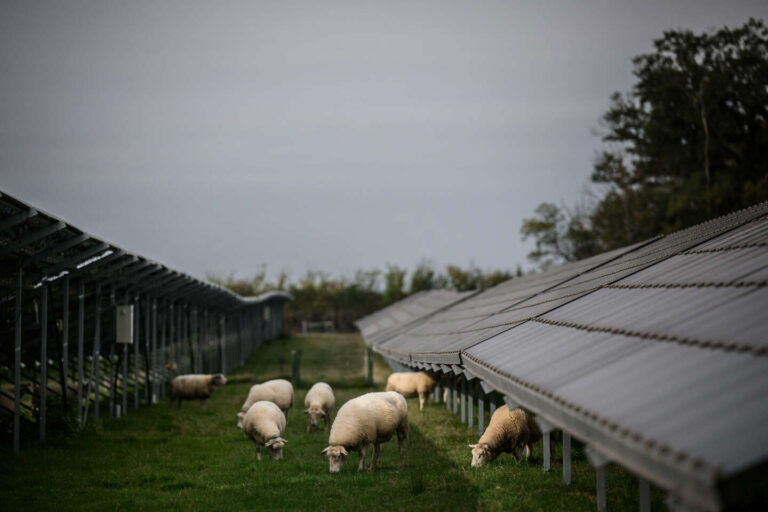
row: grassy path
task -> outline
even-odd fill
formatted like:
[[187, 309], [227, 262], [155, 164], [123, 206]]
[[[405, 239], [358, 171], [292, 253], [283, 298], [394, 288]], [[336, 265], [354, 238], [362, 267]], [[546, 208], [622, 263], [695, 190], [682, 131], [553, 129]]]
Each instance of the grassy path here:
[[[329, 475], [327, 459], [319, 454], [327, 444], [327, 435], [320, 431], [305, 434], [306, 420], [302, 412], [304, 395], [311, 382], [324, 379], [334, 387], [338, 404], [367, 391], [363, 378], [363, 348], [359, 337], [351, 335], [323, 335], [275, 341], [259, 350], [203, 408], [199, 403], [186, 402], [180, 411], [163, 404], [130, 412], [128, 417], [120, 420], [104, 420], [76, 436], [25, 446], [18, 460], [4, 452], [0, 474], [1, 510], [185, 510], [370, 510], [576, 510], [595, 511], [594, 474], [578, 450], [574, 455], [572, 486], [561, 485], [558, 460], [549, 474], [541, 472], [540, 442], [530, 463], [516, 465], [507, 455], [485, 468], [471, 469], [468, 443], [476, 442], [477, 434], [463, 426], [441, 406], [432, 405], [419, 413], [417, 399], [409, 400], [411, 434], [406, 445], [405, 469], [398, 471], [396, 441], [384, 444], [376, 471], [357, 473], [354, 453], [340, 475]], [[236, 427], [236, 415], [251, 383], [290, 374], [290, 351], [296, 348], [302, 349], [302, 388], [297, 391], [295, 406], [289, 417], [283, 461], [257, 460], [255, 448]], [[637, 510], [637, 481], [613, 465], [608, 468], [608, 504], [610, 510]], [[381, 390], [388, 371], [379, 359], [375, 367], [376, 387]], [[653, 510], [663, 510], [658, 492], [654, 494]]]

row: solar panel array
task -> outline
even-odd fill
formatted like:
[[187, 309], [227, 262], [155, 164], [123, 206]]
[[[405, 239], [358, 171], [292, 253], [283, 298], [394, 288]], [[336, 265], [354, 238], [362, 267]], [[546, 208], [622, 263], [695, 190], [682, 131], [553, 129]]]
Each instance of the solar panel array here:
[[557, 427], [588, 443], [592, 452], [618, 463], [670, 492], [674, 502], [701, 509], [721, 509], [734, 495], [725, 490], [734, 482], [756, 481], [764, 485], [768, 458], [768, 274], [768, 204], [763, 204], [663, 237], [533, 275], [507, 281], [373, 343], [375, 350], [404, 364], [422, 368], [452, 369], [506, 395], [509, 401], [530, 409]]
[[[89, 406], [97, 416], [101, 405], [107, 405], [110, 416], [126, 412], [129, 393], [135, 406], [163, 397], [169, 379], [179, 372], [225, 372], [239, 365], [263, 342], [282, 334], [282, 304], [292, 298], [284, 292], [272, 292], [256, 297], [241, 297], [220, 286], [200, 280], [107, 242], [9, 195], [0, 192], [0, 436], [11, 438], [18, 453], [21, 431], [27, 423], [39, 423], [39, 436], [45, 437], [46, 399], [56, 394], [65, 405], [76, 406], [79, 418], [87, 417]], [[133, 305], [135, 342], [131, 350], [116, 344], [116, 306]], [[77, 398], [68, 400], [70, 393]]]

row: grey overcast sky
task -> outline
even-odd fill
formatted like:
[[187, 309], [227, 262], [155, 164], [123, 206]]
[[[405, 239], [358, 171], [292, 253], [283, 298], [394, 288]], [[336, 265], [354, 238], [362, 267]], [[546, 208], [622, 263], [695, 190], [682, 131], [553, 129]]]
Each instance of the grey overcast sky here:
[[426, 257], [437, 263], [513, 269], [531, 248], [519, 238], [520, 223], [542, 201], [574, 203], [586, 185], [599, 139], [593, 132], [612, 92], [632, 85], [631, 56], [648, 51], [664, 29], [684, 27], [699, 31], [768, 16], [768, 2], [690, 0], [680, 1], [338, 1], [309, 2], [275, 1], [5, 1], [0, 2], [0, 188], [115, 244], [202, 278], [208, 271], [249, 276], [265, 263], [271, 275], [286, 269], [295, 280], [309, 268], [349, 276], [358, 268], [382, 267], [388, 263], [411, 267]]

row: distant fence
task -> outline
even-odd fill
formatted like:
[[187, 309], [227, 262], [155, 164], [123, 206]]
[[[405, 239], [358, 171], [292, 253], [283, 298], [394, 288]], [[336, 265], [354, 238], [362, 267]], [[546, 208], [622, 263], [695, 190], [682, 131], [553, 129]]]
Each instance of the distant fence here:
[[81, 424], [96, 416], [124, 417], [130, 409], [165, 398], [171, 378], [184, 373], [225, 373], [239, 366], [263, 343], [283, 333], [283, 304], [292, 297], [279, 291], [245, 298], [109, 244], [3, 193], [0, 200], [0, 436], [18, 454], [22, 436], [46, 439], [52, 422], [71, 421]]
[[335, 332], [334, 325], [334, 321], [320, 321], [314, 322], [302, 320], [302, 334], [307, 334], [311, 332], [317, 332], [330, 333]]

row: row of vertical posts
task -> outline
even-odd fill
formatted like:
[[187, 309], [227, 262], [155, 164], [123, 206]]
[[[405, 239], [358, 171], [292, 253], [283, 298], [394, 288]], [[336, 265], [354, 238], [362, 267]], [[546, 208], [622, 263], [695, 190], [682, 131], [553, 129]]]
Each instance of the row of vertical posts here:
[[[489, 400], [489, 419], [497, 408], [498, 395], [494, 390], [486, 394], [480, 384], [469, 380], [463, 375], [448, 374], [436, 388], [433, 394], [433, 399], [437, 404], [446, 396], [445, 404], [448, 411], [455, 415], [460, 414], [461, 423], [466, 423], [469, 429], [474, 425], [474, 397], [477, 392], [477, 427], [478, 433], [481, 437], [485, 428], [485, 400]], [[587, 450], [587, 456], [596, 473], [596, 492], [598, 512], [604, 512], [607, 506], [605, 469], [609, 461], [595, 452]], [[550, 440], [554, 427], [546, 421], [539, 419], [539, 425], [542, 432], [543, 441], [543, 471], [548, 472], [551, 468], [551, 449]], [[563, 461], [562, 480], [567, 485], [571, 485], [571, 435], [563, 430], [562, 441], [562, 457]], [[641, 512], [650, 512], [650, 486], [649, 481], [639, 478], [639, 508]]]
[[[21, 439], [21, 412], [23, 324], [23, 293], [39, 294], [39, 406], [37, 416], [39, 439], [45, 439], [47, 432], [46, 422], [48, 398], [48, 343], [52, 325], [61, 332], [60, 370], [62, 403], [68, 409], [67, 394], [71, 377], [75, 379], [76, 412], [79, 423], [86, 423], [89, 414], [97, 418], [101, 415], [102, 396], [106, 397], [110, 417], [121, 417], [128, 413], [129, 380], [132, 380], [133, 406], [137, 408], [143, 403], [153, 403], [166, 396], [168, 383], [176, 373], [225, 372], [242, 364], [260, 345], [263, 340], [277, 335], [281, 328], [282, 308], [264, 304], [249, 305], [228, 316], [220, 312], [190, 304], [182, 300], [171, 301], [148, 294], [133, 296], [128, 291], [121, 302], [134, 305], [133, 345], [115, 346], [113, 333], [102, 334], [102, 318], [105, 313], [112, 313], [117, 303], [115, 285], [110, 285], [108, 294], [103, 293], [102, 283], [95, 284], [95, 293], [86, 296], [86, 280], [80, 279], [75, 288], [76, 314], [76, 361], [69, 357], [70, 319], [70, 276], [65, 274], [57, 285], [61, 305], [60, 324], [55, 313], [49, 309], [52, 299], [50, 282], [43, 280], [34, 292], [25, 292], [23, 267], [19, 262], [15, 282], [13, 380], [14, 384], [13, 449], [15, 454], [19, 454]], [[89, 362], [86, 356], [86, 327], [93, 335]], [[104, 358], [101, 344], [109, 342]], [[264, 310], [272, 310], [272, 315], [266, 316]]]

